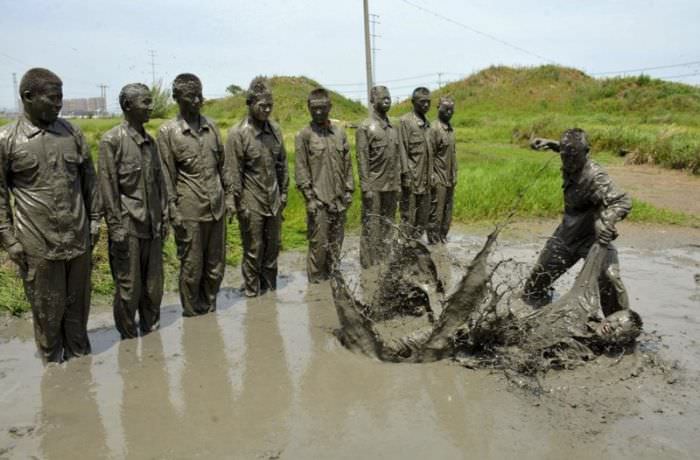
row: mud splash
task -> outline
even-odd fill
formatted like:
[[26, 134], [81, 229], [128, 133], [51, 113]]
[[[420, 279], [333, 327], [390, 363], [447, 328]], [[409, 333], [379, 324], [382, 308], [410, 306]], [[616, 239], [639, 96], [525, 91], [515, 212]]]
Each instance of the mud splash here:
[[[470, 370], [447, 362], [415, 365], [387, 365], [346, 350], [331, 333], [339, 325], [328, 284], [306, 286], [303, 253], [285, 253], [280, 262], [282, 276], [277, 294], [248, 301], [230, 288], [221, 293], [217, 314], [183, 321], [175, 295], [166, 298], [161, 331], [139, 340], [119, 342], [109, 311], [94, 314], [89, 327], [96, 354], [44, 371], [34, 353], [30, 322], [13, 320], [0, 334], [0, 458], [72, 459], [78, 451], [84, 458], [426, 458], [648, 458], [693, 458], [700, 447], [700, 319], [697, 306], [700, 289], [693, 277], [700, 272], [700, 248], [690, 245], [700, 239], [700, 231], [687, 237], [645, 228], [639, 240], [621, 238], [622, 277], [634, 297], [631, 304], [645, 317], [645, 328], [664, 337], [662, 343], [642, 337], [640, 357], [603, 356], [586, 366], [566, 372], [549, 373], [540, 380], [541, 395], [513, 390], [520, 378], [491, 370]], [[483, 243], [483, 237], [456, 237], [447, 248], [437, 248], [436, 265], [448, 293], [452, 291], [466, 269], [459, 261], [472, 259]], [[532, 264], [542, 243], [501, 238], [494, 257]], [[343, 272], [354, 272], [357, 240], [349, 239], [350, 253]], [[230, 270], [225, 286], [240, 285], [236, 270]], [[573, 277], [564, 277], [556, 287], [563, 292], [570, 288]], [[659, 367], [678, 360], [677, 370]], [[664, 358], [656, 367], [651, 364], [658, 355]], [[22, 337], [8, 338], [7, 331]]]

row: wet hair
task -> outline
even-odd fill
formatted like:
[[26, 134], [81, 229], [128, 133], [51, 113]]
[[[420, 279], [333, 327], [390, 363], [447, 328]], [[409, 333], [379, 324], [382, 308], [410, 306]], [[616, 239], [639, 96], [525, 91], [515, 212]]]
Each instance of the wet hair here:
[[202, 86], [201, 80], [195, 75], [190, 73], [183, 73], [176, 76], [172, 84], [172, 93], [173, 99], [178, 99], [182, 93], [188, 86], [195, 85], [201, 90]]
[[135, 97], [143, 91], [150, 93], [150, 90], [148, 86], [142, 83], [131, 83], [124, 86], [121, 90], [119, 94], [119, 103], [122, 110], [126, 109], [124, 108], [127, 101], [132, 102], [134, 97]]
[[[572, 129], [568, 129], [562, 134], [561, 138], [560, 143], [562, 147], [565, 145], [572, 146], [578, 152], [582, 151], [587, 154], [590, 150], [590, 146], [585, 131], [579, 128], [574, 128]], [[563, 151], [563, 147], [561, 150]]]
[[317, 88], [312, 90], [309, 95], [307, 101], [309, 103], [312, 101], [326, 101], [330, 102], [330, 93], [326, 89], [322, 88]]
[[430, 91], [428, 88], [424, 87], [418, 87], [413, 90], [412, 96], [412, 100], [416, 100], [419, 96], [425, 96], [429, 97], [430, 95]]
[[446, 96], [441, 96], [439, 100], [439, 104], [446, 103], [448, 103], [454, 105], [455, 103], [455, 102], [452, 96], [448, 95], [444, 95]]
[[56, 74], [49, 70], [44, 68], [33, 68], [29, 70], [22, 76], [19, 87], [19, 93], [21, 98], [26, 91], [28, 91], [32, 94], [40, 91], [48, 84], [53, 84], [62, 85], [62, 81]]
[[388, 88], [385, 86], [380, 85], [376, 86], [373, 86], [370, 91], [370, 103], [374, 103], [375, 102], [378, 95], [381, 91], [384, 91], [390, 94]]
[[643, 322], [640, 315], [636, 312], [630, 309], [623, 310], [623, 313], [627, 313], [629, 320], [632, 324], [632, 327], [626, 330], [617, 332], [609, 336], [605, 337], [609, 342], [622, 345], [632, 343], [641, 334], [643, 326]]
[[251, 105], [258, 100], [264, 98], [273, 96], [268, 84], [268, 79], [263, 76], [257, 76], [252, 80], [246, 93], [246, 104]]

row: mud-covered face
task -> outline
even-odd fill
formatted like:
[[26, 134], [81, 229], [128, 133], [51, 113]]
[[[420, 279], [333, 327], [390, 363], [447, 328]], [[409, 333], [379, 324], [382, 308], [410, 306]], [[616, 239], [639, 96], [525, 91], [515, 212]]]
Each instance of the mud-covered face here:
[[128, 115], [131, 120], [136, 123], [143, 124], [149, 121], [153, 108], [153, 102], [151, 94], [145, 90], [139, 90], [137, 94], [136, 94], [128, 100], [124, 111], [130, 115]]
[[621, 310], [607, 316], [600, 325], [596, 333], [607, 342], [616, 343], [625, 343], [634, 340], [641, 332], [640, 328], [634, 320], [630, 310]]
[[181, 89], [176, 102], [177, 102], [181, 113], [186, 114], [199, 114], [204, 101], [204, 99], [201, 86], [194, 84], [190, 84]]
[[415, 112], [424, 115], [430, 110], [431, 102], [430, 97], [427, 95], [418, 94], [412, 101]]
[[374, 97], [373, 106], [376, 112], [383, 114], [387, 113], [391, 107], [392, 103], [390, 94], [388, 90], [381, 90], [376, 93]]
[[309, 101], [308, 106], [309, 112], [311, 116], [313, 121], [318, 124], [325, 124], [328, 120], [332, 105], [330, 99], [318, 99]]
[[588, 152], [584, 149], [563, 141], [560, 144], [560, 155], [562, 163], [562, 169], [568, 173], [574, 173], [582, 169], [586, 162], [588, 157]]
[[273, 108], [273, 101], [271, 96], [267, 96], [258, 98], [251, 103], [250, 108], [250, 113], [252, 117], [256, 120], [260, 122], [264, 122], [268, 120]]
[[438, 116], [441, 121], [448, 123], [451, 119], [454, 113], [454, 104], [449, 102], [441, 102], [438, 111]]
[[46, 83], [38, 90], [33, 93], [26, 91], [23, 96], [24, 107], [31, 120], [47, 125], [52, 123], [57, 119], [62, 107], [62, 85], [55, 83]]

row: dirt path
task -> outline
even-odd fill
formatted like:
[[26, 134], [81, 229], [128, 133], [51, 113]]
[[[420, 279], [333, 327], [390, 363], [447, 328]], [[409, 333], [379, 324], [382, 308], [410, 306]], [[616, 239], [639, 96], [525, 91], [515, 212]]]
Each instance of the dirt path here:
[[611, 165], [606, 167], [616, 183], [623, 189], [627, 191], [634, 197], [658, 207], [693, 215], [700, 216], [700, 177], [696, 177], [684, 172], [666, 169], [649, 165], [623, 165], [615, 166]]

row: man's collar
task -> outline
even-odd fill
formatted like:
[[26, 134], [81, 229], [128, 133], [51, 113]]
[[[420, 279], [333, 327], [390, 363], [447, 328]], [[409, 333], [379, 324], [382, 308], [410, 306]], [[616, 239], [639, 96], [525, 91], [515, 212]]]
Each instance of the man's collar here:
[[419, 125], [420, 126], [430, 126], [430, 123], [427, 118], [423, 115], [418, 114], [415, 110], [411, 112], [414, 117]]
[[58, 119], [54, 121], [49, 125], [45, 128], [41, 128], [33, 124], [26, 115], [22, 115], [19, 119], [19, 127], [27, 138], [31, 138], [35, 136], [43, 131], [47, 131], [56, 134], [61, 134], [66, 130], [59, 124]]
[[447, 131], [451, 131], [454, 129], [453, 128], [450, 122], [446, 122], [442, 120], [438, 117], [437, 119], [438, 125]]
[[319, 130], [326, 130], [332, 134], [334, 133], [334, 129], [333, 125], [330, 120], [326, 120], [326, 122], [322, 124], [317, 123], [312, 120], [309, 125], [314, 129]]
[[385, 129], [388, 127], [392, 127], [392, 125], [390, 121], [389, 120], [388, 116], [385, 118], [380, 115], [375, 111], [373, 109], [372, 114], [372, 118], [375, 120], [380, 122], [382, 127]]
[[145, 143], [150, 143], [150, 137], [146, 132], [144, 136], [135, 129], [125, 120], [122, 123], [122, 125], [126, 130], [129, 136], [140, 146]]
[[258, 137], [264, 133], [271, 134], [280, 142], [281, 142], [271, 124], [269, 121], [270, 120], [266, 121], [261, 125], [255, 120], [250, 116], [248, 116], [247, 123], [251, 128], [254, 132], [255, 136]]
[[[192, 130], [190, 126], [187, 122], [182, 116], [181, 114], [178, 114], [176, 119], [180, 128], [183, 133], [188, 131], [191, 132]], [[200, 114], [199, 117], [200, 130], [205, 129], [210, 129], [210, 125], [208, 121], [205, 117]]]

